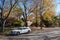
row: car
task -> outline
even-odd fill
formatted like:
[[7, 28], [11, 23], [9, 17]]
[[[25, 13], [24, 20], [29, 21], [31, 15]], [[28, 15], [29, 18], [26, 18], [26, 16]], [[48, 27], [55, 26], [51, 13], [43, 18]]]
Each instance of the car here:
[[28, 27], [20, 27], [16, 30], [12, 30], [11, 29], [10, 34], [17, 34], [17, 35], [25, 33], [30, 33], [31, 31], [32, 30]]

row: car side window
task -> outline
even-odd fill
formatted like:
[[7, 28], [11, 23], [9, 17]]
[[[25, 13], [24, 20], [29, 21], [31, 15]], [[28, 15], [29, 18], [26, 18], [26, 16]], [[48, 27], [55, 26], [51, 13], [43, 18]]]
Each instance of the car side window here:
[[19, 30], [22, 30], [22, 28], [19, 28]]
[[19, 30], [24, 30], [29, 28], [19, 28]]
[[28, 28], [24, 28], [22, 29], [26, 29]]

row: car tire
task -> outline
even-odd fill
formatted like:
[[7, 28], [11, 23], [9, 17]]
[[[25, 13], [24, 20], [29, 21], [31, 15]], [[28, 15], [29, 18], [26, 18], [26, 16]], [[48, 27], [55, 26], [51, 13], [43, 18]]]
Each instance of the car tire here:
[[30, 31], [29, 29], [27, 33], [30, 33]]
[[20, 35], [20, 32], [17, 32], [17, 35]]

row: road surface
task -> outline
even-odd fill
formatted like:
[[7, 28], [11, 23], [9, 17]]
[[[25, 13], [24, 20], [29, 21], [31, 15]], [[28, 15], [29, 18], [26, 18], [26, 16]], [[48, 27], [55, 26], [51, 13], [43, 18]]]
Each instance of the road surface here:
[[13, 36], [4, 36], [0, 37], [0, 40], [60, 40], [60, 28], [54, 28], [50, 29], [45, 29], [40, 31], [36, 31], [29, 34], [25, 34]]

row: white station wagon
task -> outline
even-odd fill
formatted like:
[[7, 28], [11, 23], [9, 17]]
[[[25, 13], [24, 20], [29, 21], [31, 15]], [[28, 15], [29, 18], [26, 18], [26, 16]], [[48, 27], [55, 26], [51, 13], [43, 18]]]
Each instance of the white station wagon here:
[[30, 33], [31, 31], [32, 30], [28, 27], [19, 27], [18, 30], [12, 30], [11, 29], [10, 34], [17, 34], [17, 35], [25, 33]]

